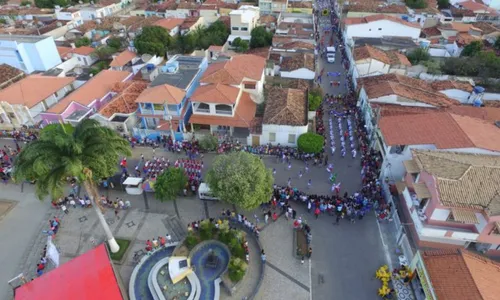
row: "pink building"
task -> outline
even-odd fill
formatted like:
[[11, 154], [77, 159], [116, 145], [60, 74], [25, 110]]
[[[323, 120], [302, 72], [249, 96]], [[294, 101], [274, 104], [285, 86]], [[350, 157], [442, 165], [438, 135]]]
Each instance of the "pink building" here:
[[500, 157], [495, 155], [469, 154], [455, 152], [428, 150], [412, 150], [412, 159], [404, 161], [406, 172], [403, 183], [399, 188], [402, 194], [402, 209], [408, 222], [412, 222], [410, 227], [415, 241], [420, 246], [429, 246], [442, 248], [455, 247], [473, 249], [491, 255], [500, 255]]

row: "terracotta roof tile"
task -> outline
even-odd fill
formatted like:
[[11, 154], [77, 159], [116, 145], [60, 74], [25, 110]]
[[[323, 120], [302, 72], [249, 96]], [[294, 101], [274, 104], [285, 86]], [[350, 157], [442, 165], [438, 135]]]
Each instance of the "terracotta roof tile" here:
[[315, 47], [314, 44], [305, 42], [303, 41], [293, 41], [291, 42], [282, 44], [279, 48], [282, 49], [299, 49], [314, 50]]
[[238, 98], [239, 92], [240, 92], [239, 88], [227, 85], [217, 84], [209, 84], [200, 86], [196, 89], [191, 97], [191, 101], [207, 103], [228, 104], [235, 104]]
[[391, 63], [390, 59], [385, 51], [379, 49], [371, 46], [369, 45], [364, 45], [366, 46], [357, 47], [354, 49], [353, 54], [355, 61], [358, 61], [367, 59], [371, 58], [377, 60], [386, 64], [390, 64]]
[[405, 55], [396, 51], [386, 51], [386, 53], [390, 60], [390, 64], [393, 65], [400, 65], [407, 66], [411, 67], [412, 65], [411, 63]]
[[437, 26], [432, 26], [434, 27], [430, 27], [422, 29], [422, 32], [425, 36], [427, 38], [438, 36], [441, 36], [441, 32], [438, 28]]
[[122, 67], [124, 66], [131, 61], [132, 61], [133, 58], [137, 57], [137, 54], [134, 52], [127, 50], [125, 50], [115, 57], [110, 64], [110, 67]]
[[123, 82], [117, 83], [113, 86], [112, 90], [119, 93], [117, 95], [99, 110], [99, 115], [100, 114], [108, 118], [112, 117], [115, 113], [126, 114], [130, 114], [136, 112], [138, 107], [137, 103], [135, 101], [142, 91], [143, 91], [147, 88], [148, 84], [147, 82], [133, 81], [129, 81], [127, 82]]
[[352, 25], [363, 24], [377, 21], [382, 20], [386, 20], [401, 24], [410, 27], [416, 28], [420, 28], [420, 25], [417, 23], [411, 23], [400, 18], [388, 15], [380, 14], [375, 14], [377, 15], [372, 15], [364, 17], [344, 18], [343, 22], [347, 25]]
[[87, 56], [91, 54], [95, 51], [95, 48], [90, 47], [86, 46], [81, 46], [83, 47], [79, 47], [71, 50], [73, 51], [70, 52], [84, 56]]
[[435, 81], [431, 83], [431, 87], [435, 90], [437, 91], [441, 91], [451, 89], [457, 89], [469, 92], [472, 92], [474, 88], [469, 82], [461, 81], [444, 80], [440, 81]]
[[230, 126], [235, 127], [246, 128], [250, 128], [255, 117], [256, 109], [257, 105], [255, 103], [251, 98], [249, 93], [243, 92], [240, 98], [236, 107], [235, 113], [233, 117], [229, 117], [208, 115], [193, 114], [190, 118], [189, 123], [193, 124], [216, 125]]
[[69, 57], [72, 52], [73, 49], [70, 47], [58, 47], [60, 46], [56, 47], [60, 57], [61, 57], [61, 59]]
[[164, 19], [161, 19], [155, 22], [153, 25], [162, 27], [168, 30], [171, 30], [178, 26], [180, 26], [184, 21], [184, 19], [180, 18], [168, 18]]
[[269, 15], [264, 15], [260, 17], [259, 22], [259, 23], [264, 24], [274, 23], [275, 25], [277, 22], [277, 18], [275, 16]]
[[456, 36], [456, 42], [461, 45], [467, 45], [474, 41], [480, 41], [481, 39], [480, 37], [474, 36], [470, 34], [466, 33], [458, 33]]
[[269, 47], [258, 47], [260, 48], [255, 48], [249, 49], [246, 53], [246, 54], [250, 54], [262, 57], [263, 58], [268, 59], [269, 57], [271, 48]]
[[136, 103], [144, 103], [165, 104], [163, 103], [172, 104], [180, 104], [186, 95], [185, 91], [176, 87], [166, 84], [162, 84], [164, 85], [160, 85], [153, 87], [151, 87], [143, 91], [140, 95], [136, 100]]
[[386, 1], [379, 1], [361, 0], [363, 1], [358, 1], [351, 4], [345, 6], [344, 10], [347, 12], [365, 12], [378, 13], [399, 14], [407, 14], [408, 10], [405, 5], [393, 4], [388, 5]]
[[147, 26], [151, 26], [156, 22], [159, 20], [163, 20], [163, 18], [153, 16], [145, 18], [146, 17], [133, 16], [121, 21], [120, 22], [120, 23], [127, 27], [129, 31], [134, 32], [143, 27]]
[[433, 288], [438, 299], [443, 300], [492, 300], [497, 299], [500, 292], [500, 265], [485, 257], [463, 250], [447, 250], [425, 251], [422, 254], [422, 258]]
[[430, 84], [423, 80], [413, 78], [401, 75], [390, 73], [392, 74], [387, 74], [360, 78], [358, 82], [359, 86], [364, 88], [369, 98], [369, 99], [382, 97], [380, 96], [397, 95], [407, 99], [406, 102], [409, 100], [429, 104], [434, 106], [445, 107], [452, 105], [458, 105], [461, 103], [444, 95], [434, 90]]
[[489, 23], [483, 22], [475, 22], [473, 26], [482, 30], [483, 34], [489, 34], [495, 32], [500, 31], [500, 29]]
[[10, 104], [17, 104], [24, 105], [31, 108], [56, 92], [65, 87], [71, 84], [76, 80], [72, 77], [56, 77], [37, 75], [31, 75], [15, 83], [0, 91], [0, 101], [4, 101]]
[[491, 123], [465, 116], [461, 116], [443, 112], [435, 112], [437, 113], [419, 114], [415, 114], [410, 117], [403, 115], [386, 117], [382, 117], [379, 122], [379, 126], [382, 132], [386, 144], [390, 146], [399, 145], [416, 145], [433, 144], [439, 149], [479, 148], [494, 151], [500, 152], [500, 129]]
[[210, 64], [200, 80], [203, 83], [210, 83], [215, 84], [219, 83], [228, 85], [239, 84], [246, 78], [258, 81], [261, 80], [264, 70], [266, 62], [266, 59], [255, 55], [238, 55], [232, 57], [231, 60], [224, 62], [219, 62]]
[[281, 65], [281, 70], [286, 71], [291, 71], [296, 70], [301, 68], [305, 68], [312, 71], [315, 71], [315, 66], [314, 55], [310, 53], [299, 53], [301, 54], [296, 54], [291, 57], [283, 57]]
[[5, 88], [8, 84], [9, 80], [12, 83], [18, 81], [24, 77], [24, 72], [18, 69], [6, 64], [1, 64], [0, 67], [0, 86], [1, 88]]
[[269, 124], [293, 126], [303, 126], [307, 124], [306, 92], [302, 90], [276, 87], [270, 87], [266, 92], [266, 105], [263, 120], [263, 124]]
[[115, 83], [123, 81], [132, 74], [130, 72], [109, 70], [103, 70], [76, 90], [61, 100], [55, 105], [48, 110], [49, 113], [62, 114], [73, 101], [87, 107], [89, 105], [95, 100], [103, 97], [110, 92]]

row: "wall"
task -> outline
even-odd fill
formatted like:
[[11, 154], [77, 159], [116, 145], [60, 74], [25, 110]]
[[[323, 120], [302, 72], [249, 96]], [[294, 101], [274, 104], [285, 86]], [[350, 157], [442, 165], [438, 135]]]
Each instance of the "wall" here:
[[[358, 18], [363, 18], [369, 16], [376, 15], [380, 15], [380, 13], [374, 12], [362, 12], [348, 11], [348, 13], [346, 15], [347, 18], [357, 17]], [[402, 14], [394, 13], [385, 13], [382, 15], [386, 15], [393, 16], [399, 18], [401, 18]]]
[[366, 59], [368, 60], [363, 60], [356, 62], [355, 66], [360, 77], [371, 76], [382, 74], [387, 74], [389, 71], [389, 65], [387, 65], [380, 61], [373, 59]]
[[44, 120], [49, 124], [54, 123], [58, 123], [56, 122], [62, 121], [62, 119], [60, 115], [49, 113], [41, 113], [40, 115], [42, 119], [43, 120]]
[[306, 68], [301, 68], [290, 72], [280, 71], [280, 76], [285, 78], [289, 78], [302, 79], [311, 80], [315, 78], [315, 72], [312, 71]]
[[[280, 144], [281, 145], [292, 146], [296, 146], [297, 140], [300, 135], [304, 133], [307, 133], [308, 129], [308, 125], [302, 126], [289, 126], [281, 125], [263, 124], [262, 129], [262, 133], [260, 137], [260, 142], [262, 145], [270, 143], [274, 145]], [[295, 143], [289, 143], [289, 134], [295, 134]], [[275, 133], [275, 141], [271, 142], [269, 139], [269, 133]]]
[[392, 180], [398, 181], [402, 178], [406, 172], [405, 167], [404, 169], [403, 161], [412, 159], [411, 149], [425, 149], [434, 150], [436, 149], [435, 145], [412, 145], [405, 148], [401, 154], [390, 154], [390, 147], [386, 147], [386, 155], [384, 159], [383, 163], [381, 167], [381, 178], [389, 177]]
[[384, 36], [410, 37], [416, 41], [420, 35], [420, 29], [404, 25], [386, 20], [381, 20], [364, 24], [360, 24], [350, 25], [346, 26], [346, 38], [351, 39], [354, 37], [372, 37], [379, 38]]
[[32, 53], [31, 51], [29, 55], [34, 55], [35, 51], [38, 54], [39, 60], [32, 60], [33, 66], [35, 70], [46, 71], [58, 65], [62, 62], [56, 47], [55, 41], [54, 41], [53, 37], [49, 37], [35, 44], [30, 44], [35, 46]]
[[13, 41], [4, 40], [0, 40], [0, 63], [4, 63], [14, 67], [20, 69], [29, 74], [33, 72], [34, 70], [30, 60], [30, 57], [24, 47], [24, 44], [17, 44], [17, 42]]
[[204, 25], [208, 27], [210, 25], [216, 21], [217, 21], [218, 17], [218, 13], [217, 10], [201, 9], [198, 11], [200, 12], [200, 16], [204, 18]]
[[97, 56], [89, 55], [85, 55], [73, 54], [74, 58], [76, 58], [78, 62], [77, 63], [83, 66], [90, 66], [94, 64], [98, 60]]
[[78, 103], [74, 102], [71, 102], [66, 108], [61, 115], [63, 119], [65, 119], [74, 112], [78, 110], [82, 110], [87, 111], [88, 109], [88, 108]]

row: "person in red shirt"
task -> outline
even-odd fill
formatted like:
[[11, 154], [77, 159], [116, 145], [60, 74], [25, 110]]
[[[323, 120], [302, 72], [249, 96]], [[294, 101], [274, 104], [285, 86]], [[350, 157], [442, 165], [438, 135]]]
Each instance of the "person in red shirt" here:
[[314, 216], [315, 214], [316, 219], [318, 219], [320, 212], [319, 206], [318, 208], [317, 206], [314, 212]]
[[160, 246], [163, 247], [165, 246], [166, 241], [165, 237], [161, 236], [162, 237], [158, 237], [159, 243], [160, 241]]

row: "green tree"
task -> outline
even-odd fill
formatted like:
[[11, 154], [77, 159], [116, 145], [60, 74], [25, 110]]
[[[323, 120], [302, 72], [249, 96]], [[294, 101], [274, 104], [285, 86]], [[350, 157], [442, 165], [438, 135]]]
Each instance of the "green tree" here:
[[423, 61], [422, 63], [426, 68], [427, 66], [427, 73], [435, 75], [439, 75], [442, 74], [441, 68], [441, 64], [437, 61], [431, 60], [427, 61]]
[[438, 0], [438, 8], [441, 9], [448, 9], [450, 6], [449, 0]]
[[248, 51], [249, 45], [248, 41], [242, 40], [242, 39], [238, 37], [239, 38], [234, 39], [232, 43], [232, 47], [234, 47], [236, 52], [238, 52], [242, 53]]
[[218, 139], [216, 136], [210, 135], [206, 135], [199, 140], [199, 145], [202, 150], [209, 151], [214, 151], [217, 149], [218, 143]]
[[270, 46], [272, 43], [273, 33], [267, 31], [265, 27], [264, 26], [260, 26], [254, 28], [251, 33], [250, 48], [256, 48]]
[[163, 173], [158, 176], [154, 185], [155, 196], [158, 200], [162, 201], [168, 201], [175, 200], [183, 190], [186, 186], [188, 179], [183, 168], [167, 168]]
[[21, 2], [20, 5], [21, 6], [33, 5], [32, 4], [32, 2], [30, 1], [25, 0]]
[[106, 43], [107, 43], [107, 46], [118, 50], [122, 48], [123, 42], [123, 40], [121, 38], [117, 37], [111, 37], [113, 38], [109, 38]]
[[142, 28], [142, 32], [136, 37], [134, 41], [134, 45], [140, 55], [145, 53], [153, 55], [162, 56], [162, 57], [166, 55], [166, 52], [172, 43], [172, 39], [168, 32], [165, 28], [158, 26], [147, 26]]
[[411, 8], [414, 9], [422, 9], [427, 7], [427, 3], [426, 0], [405, 0], [406, 5]]
[[222, 200], [245, 209], [252, 209], [257, 207], [261, 204], [269, 201], [272, 195], [273, 176], [271, 170], [267, 169], [261, 159], [257, 156], [244, 152], [234, 152], [227, 155], [222, 155], [216, 157], [211, 168], [207, 173], [206, 178], [206, 182], [215, 196]]
[[75, 41], [75, 45], [76, 47], [89, 46], [91, 45], [91, 41], [90, 39], [86, 37], [81, 37], [83, 38], [78, 39]]
[[75, 127], [68, 124], [57, 124], [49, 125], [42, 130], [39, 139], [27, 145], [16, 158], [14, 176], [17, 181], [36, 180], [35, 191], [38, 198], [42, 200], [49, 195], [56, 199], [62, 196], [67, 185], [66, 181], [67, 177], [74, 177], [80, 185], [82, 183], [93, 202], [93, 206], [106, 235], [111, 252], [115, 253], [119, 251], [119, 247], [103, 215], [104, 209], [99, 200], [96, 181], [114, 175], [117, 170], [117, 163], [120, 157], [131, 155], [129, 143], [110, 128], [101, 126], [96, 120], [86, 119], [81, 122]]
[[177, 51], [184, 54], [191, 53], [196, 49], [196, 43], [195, 36], [191, 33], [187, 33], [189, 34], [183, 35], [179, 34], [175, 39], [174, 43], [173, 44]]
[[297, 142], [299, 151], [311, 154], [311, 153], [315, 154], [320, 153], [323, 148], [324, 142], [324, 137], [318, 134], [312, 133], [305, 133], [301, 135], [300, 135]]
[[110, 59], [112, 55], [118, 51], [117, 49], [110, 46], [99, 46], [101, 47], [96, 48], [92, 55], [94, 55], [100, 60], [106, 60]]
[[315, 111], [320, 107], [322, 100], [322, 99], [321, 95], [314, 94], [309, 92], [308, 97], [309, 111]]
[[53, 8], [57, 5], [63, 7], [68, 5], [68, 1], [66, 0], [35, 0], [35, 6], [39, 8]]
[[464, 47], [460, 55], [463, 56], [473, 56], [477, 54], [482, 50], [482, 46], [483, 46], [481, 41], [474, 41]]
[[423, 48], [418, 48], [408, 53], [407, 56], [408, 60], [413, 64], [411, 65], [416, 65], [420, 63], [421, 62], [430, 60], [430, 54], [429, 54], [427, 49]]

